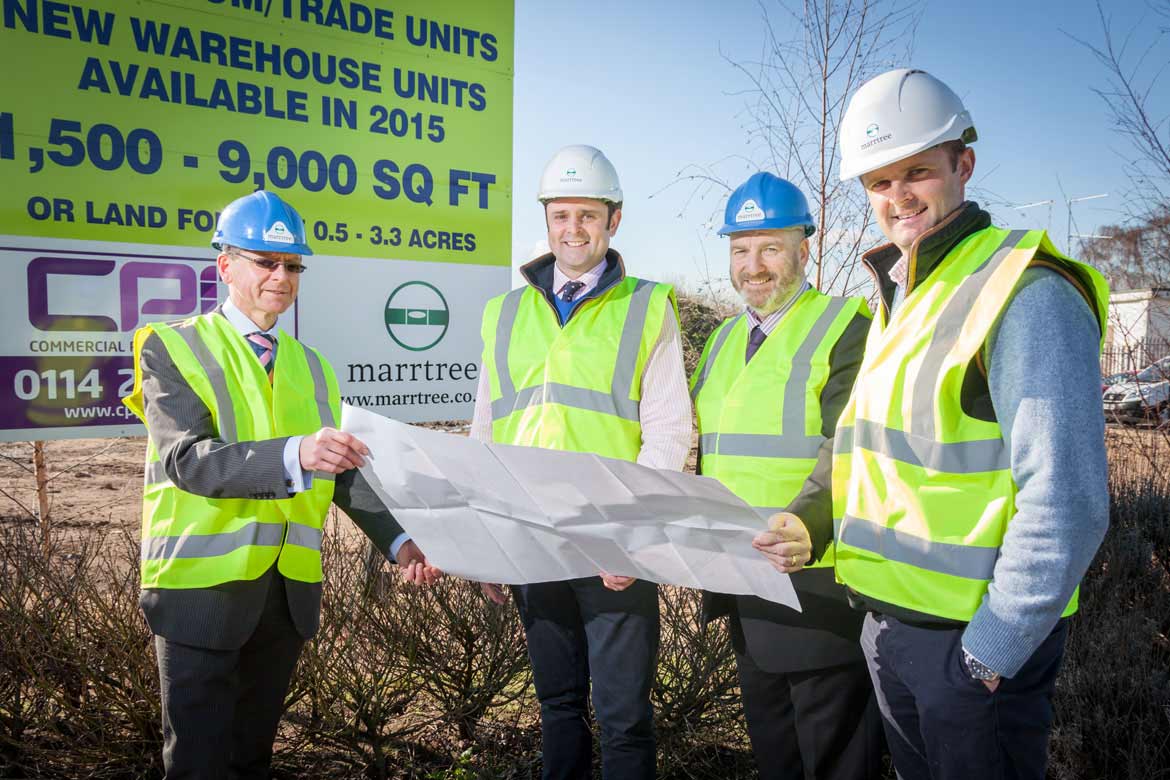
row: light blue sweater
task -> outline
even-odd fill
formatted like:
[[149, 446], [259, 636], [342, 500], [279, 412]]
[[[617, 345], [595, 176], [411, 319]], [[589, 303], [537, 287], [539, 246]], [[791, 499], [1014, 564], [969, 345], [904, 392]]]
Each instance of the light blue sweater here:
[[[1095, 316], [1080, 293], [1060, 275], [1046, 268], [1028, 269], [984, 345], [991, 401], [1010, 451], [1012, 475], [1017, 486], [1016, 513], [1008, 527], [987, 596], [962, 634], [962, 646], [980, 661], [1007, 678], [1016, 674], [1054, 627], [1100, 545], [1108, 524], [1107, 468], [1098, 352], [1099, 330]], [[894, 306], [899, 304], [903, 293], [899, 287]]]

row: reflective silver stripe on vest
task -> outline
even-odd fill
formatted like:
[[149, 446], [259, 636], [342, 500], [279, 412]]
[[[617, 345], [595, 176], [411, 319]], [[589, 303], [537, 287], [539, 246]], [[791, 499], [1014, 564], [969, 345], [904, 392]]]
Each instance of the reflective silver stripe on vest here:
[[637, 358], [649, 310], [651, 297], [656, 285], [646, 280], [639, 279], [636, 283], [629, 302], [626, 319], [622, 329], [611, 388], [611, 393], [617, 406], [622, 406], [624, 401], [634, 404], [635, 411], [633, 419], [637, 419], [637, 402], [629, 401], [634, 386]]
[[746, 312], [731, 321], [720, 330], [708, 354], [707, 359], [691, 393], [692, 400], [697, 398], [698, 394], [707, 380], [717, 357], [725, 342], [732, 331], [739, 324], [739, 320], [746, 317]]
[[608, 414], [635, 421], [639, 419], [639, 403], [628, 398], [621, 398], [599, 391], [575, 387], [558, 383], [549, 383], [523, 389], [516, 395], [514, 400], [500, 399], [492, 403], [493, 419], [501, 419], [514, 411], [549, 403], [553, 403]]
[[302, 350], [305, 355], [314, 385], [314, 394], [322, 426], [336, 427], [338, 423], [333, 414], [329, 401], [329, 389], [323, 365], [319, 356], [313, 349], [302, 345]]
[[954, 474], [969, 474], [1005, 470], [1010, 467], [1010, 453], [1001, 438], [961, 442], [941, 443], [865, 420], [856, 420], [854, 426], [838, 428], [833, 446], [836, 454], [846, 454], [856, 447], [880, 454], [911, 465]]
[[172, 329], [183, 338], [199, 363], [208, 379], [215, 398], [219, 438], [232, 444], [238, 441], [238, 435], [234, 409], [227, 386], [223, 370], [199, 335], [194, 324], [176, 326]]
[[879, 555], [885, 560], [914, 566], [932, 572], [970, 579], [988, 581], [992, 579], [995, 564], [999, 554], [998, 548], [980, 547], [931, 541], [894, 529], [883, 527], [855, 516], [845, 515], [844, 521], [835, 520], [835, 537], [839, 545], [847, 545]]
[[[833, 298], [806, 335], [792, 358], [792, 368], [784, 389], [783, 435], [732, 433], [705, 433], [700, 436], [700, 454], [786, 458], [816, 458], [825, 438], [820, 433], [806, 434], [806, 411], [805, 398], [808, 382], [812, 372], [812, 358], [824, 339], [827, 332], [849, 300], [844, 298]], [[713, 364], [715, 355], [710, 354], [707, 367]], [[723, 344], [721, 340], [718, 345], [713, 345], [712, 353]], [[697, 397], [699, 383], [691, 397]]]
[[234, 532], [208, 535], [192, 535], [143, 538], [141, 545], [141, 560], [163, 560], [193, 558], [207, 558], [221, 556], [248, 546], [280, 546], [284, 538], [284, 524], [251, 523]]
[[[812, 358], [824, 339], [826, 334], [848, 301], [844, 298], [831, 298], [827, 308], [814, 323], [809, 332], [792, 358], [792, 368], [784, 390], [784, 416], [782, 429], [786, 434], [785, 438], [807, 437], [811, 443], [815, 439], [817, 448], [824, 438], [818, 434], [811, 436], [806, 434], [806, 407], [805, 400], [808, 382], [812, 372]], [[815, 453], [802, 457], [815, 457]]]
[[[526, 288], [519, 288], [508, 293], [502, 302], [496, 330], [495, 357], [496, 372], [502, 401], [515, 398], [516, 392], [511, 378], [508, 360], [511, 336], [513, 332], [521, 301]], [[498, 402], [493, 401], [493, 419], [498, 419], [510, 413], [510, 411], [498, 414], [495, 407]]]
[[322, 544], [323, 532], [322, 530], [299, 524], [291, 521], [288, 525], [288, 534], [286, 540], [286, 544], [307, 548], [315, 551], [320, 552]]
[[166, 473], [164, 465], [161, 461], [154, 461], [146, 464], [144, 474], [144, 486], [149, 486], [170, 483], [169, 475]]
[[332, 473], [321, 471], [315, 471], [311, 473], [314, 480], [320, 480], [330, 482], [334, 482], [336, 479], [336, 475]]
[[630, 398], [634, 386], [637, 358], [655, 284], [645, 280], [638, 280], [631, 295], [626, 318], [622, 331], [609, 393], [557, 383], [550, 383], [524, 388], [517, 392], [512, 381], [508, 364], [509, 348], [524, 289], [512, 290], [503, 300], [496, 330], [495, 363], [501, 395], [491, 403], [493, 421], [500, 420], [517, 411], [547, 403], [552, 403], [607, 414], [634, 421], [639, 420], [639, 402]]
[[941, 367], [962, 329], [976, 300], [994, 273], [1029, 231], [1015, 230], [1010, 232], [987, 260], [961, 283], [938, 317], [930, 343], [917, 372], [911, 402], [910, 431], [915, 435], [932, 441], [938, 438], [935, 428], [936, 387], [941, 378]]
[[699, 446], [702, 455], [715, 455], [772, 458], [816, 458], [821, 444], [826, 440], [821, 436], [753, 434], [735, 433], [705, 433], [700, 436]]

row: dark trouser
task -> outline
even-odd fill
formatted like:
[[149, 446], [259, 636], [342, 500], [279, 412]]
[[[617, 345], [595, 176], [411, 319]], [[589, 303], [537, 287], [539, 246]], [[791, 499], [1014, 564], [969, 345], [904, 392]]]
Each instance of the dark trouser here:
[[866, 665], [863, 661], [828, 668], [784, 673], [769, 672], [762, 669], [748, 655], [736, 653], [736, 659], [747, 726], [761, 780], [865, 780], [881, 777], [883, 744], [882, 728]]
[[861, 639], [896, 769], [903, 780], [1045, 779], [1048, 734], [1053, 718], [1052, 696], [1067, 634], [1067, 621], [1061, 620], [1019, 672], [1011, 678], [1003, 678], [994, 694], [966, 673], [961, 660], [961, 629], [937, 630], [912, 626], [890, 617], [871, 613], [866, 619]]
[[164, 743], [163, 754], [167, 780], [243, 778], [267, 778], [276, 730], [284, 708], [284, 698], [303, 643], [290, 618], [283, 577], [273, 576], [263, 613], [255, 632], [239, 650], [223, 651], [188, 646], [155, 636], [160, 676]]
[[513, 591], [526, 633], [537, 696], [541, 707], [543, 755], [543, 775], [546, 780], [591, 778], [592, 738], [588, 717], [590, 681], [592, 677], [592, 704], [600, 729], [603, 777], [613, 780], [654, 778], [656, 761], [650, 693], [659, 648], [659, 616], [657, 586], [653, 582], [637, 581], [622, 592], [609, 591], [597, 576], [568, 581], [516, 586]]

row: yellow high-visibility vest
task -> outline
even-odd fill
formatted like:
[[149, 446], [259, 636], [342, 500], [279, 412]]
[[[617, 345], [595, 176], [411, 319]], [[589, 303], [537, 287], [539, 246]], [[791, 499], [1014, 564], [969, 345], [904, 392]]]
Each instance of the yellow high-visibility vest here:
[[490, 382], [494, 442], [589, 453], [635, 461], [642, 445], [639, 409], [642, 376], [649, 356], [660, 335], [669, 306], [677, 320], [678, 315], [672, 287], [627, 276], [596, 298], [582, 301], [562, 329], [556, 311], [540, 290], [528, 285], [492, 299], [485, 308], [482, 327], [483, 363]]
[[[333, 474], [315, 473], [310, 489], [282, 499], [209, 498], [182, 491], [168, 479], [153, 441], [147, 442], [141, 542], [141, 582], [143, 587], [176, 589], [208, 587], [232, 581], [256, 579], [276, 562], [280, 573], [291, 579], [312, 583], [322, 581], [321, 547], [322, 529], [334, 488]], [[340, 419], [340, 397], [336, 377], [326, 359], [281, 330], [278, 335], [279, 354], [271, 383], [248, 343], [224, 316], [208, 313], [173, 324], [153, 324], [139, 329], [134, 336], [135, 386], [124, 403], [146, 424], [142, 392], [141, 347], [152, 332], [160, 337], [176, 368], [210, 411], [220, 439], [230, 443], [310, 434], [325, 426], [335, 426]]]
[[[986, 594], [1007, 528], [1015, 513], [1016, 486], [1010, 471], [1010, 453], [998, 422], [977, 419], [964, 413], [960, 400], [964, 380], [996, 320], [1029, 264], [1048, 265], [1069, 278], [1091, 299], [1104, 335], [1109, 289], [1099, 271], [1059, 254], [1043, 231], [1011, 231], [990, 227], [974, 232], [953, 249], [919, 286], [912, 288], [887, 323], [884, 311], [871, 329], [854, 392], [839, 421], [835, 442], [833, 481], [837, 578], [851, 589], [886, 603], [953, 620], [970, 621]], [[1064, 614], [1075, 612], [1077, 599], [1075, 592]]]
[[[803, 293], [786, 312], [747, 365], [744, 360], [751, 325], [746, 314], [727, 320], [710, 335], [690, 384], [698, 421], [701, 473], [718, 479], [766, 519], [790, 505], [815, 467], [818, 451], [824, 440], [820, 396], [830, 374], [829, 360], [832, 349], [858, 312], [870, 313], [863, 298], [830, 297], [812, 289]], [[831, 546], [814, 566], [833, 566], [833, 554]]]

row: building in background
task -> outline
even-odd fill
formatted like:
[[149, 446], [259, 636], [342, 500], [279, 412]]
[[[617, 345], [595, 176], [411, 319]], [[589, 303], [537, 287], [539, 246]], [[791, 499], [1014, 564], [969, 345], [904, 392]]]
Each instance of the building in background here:
[[1105, 347], [1102, 357], [1102, 375], [1139, 370], [1170, 354], [1170, 288], [1154, 287], [1144, 289], [1116, 292], [1111, 297]]

